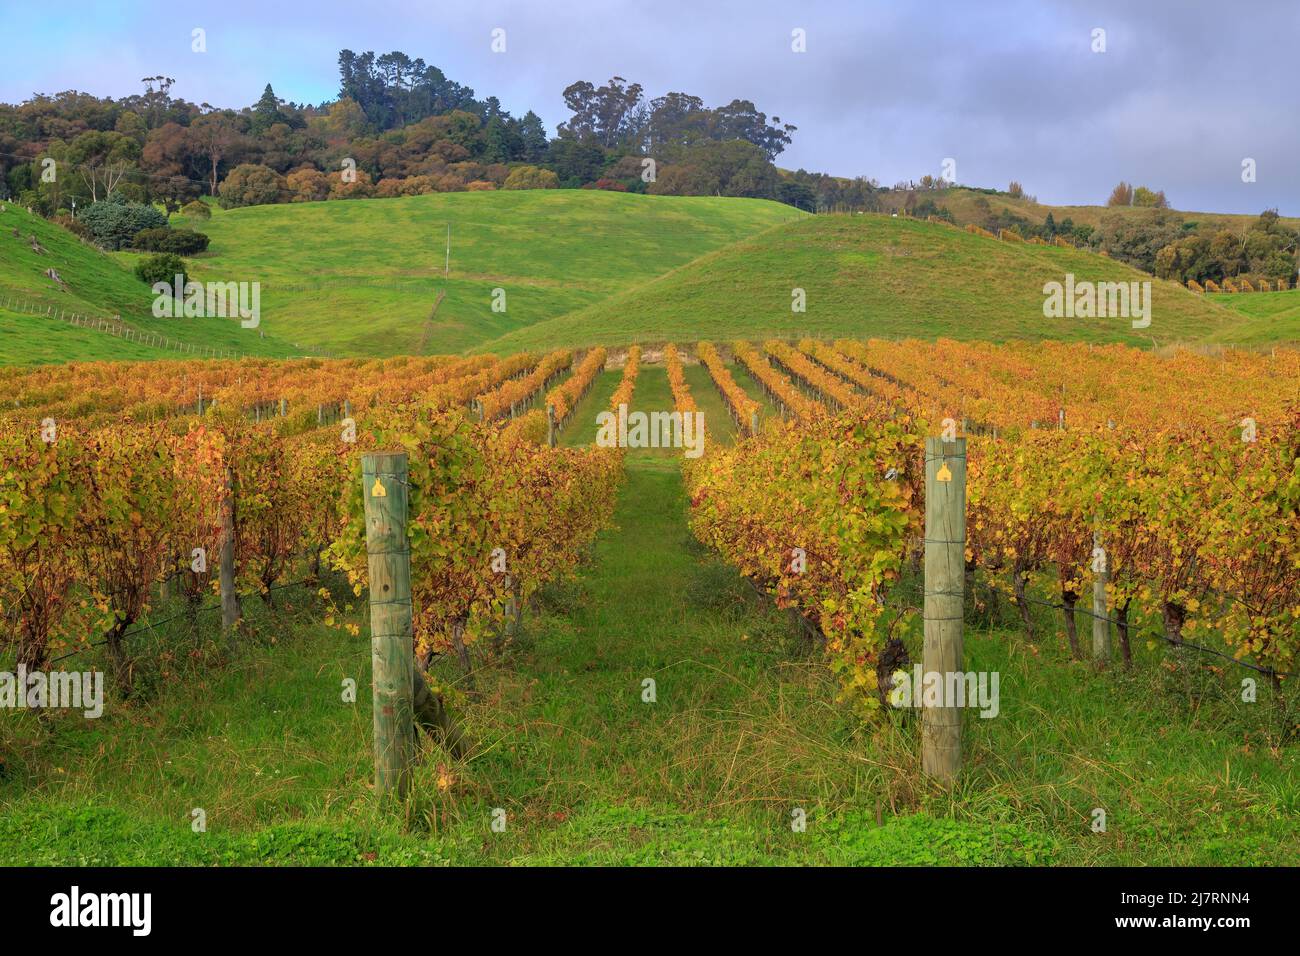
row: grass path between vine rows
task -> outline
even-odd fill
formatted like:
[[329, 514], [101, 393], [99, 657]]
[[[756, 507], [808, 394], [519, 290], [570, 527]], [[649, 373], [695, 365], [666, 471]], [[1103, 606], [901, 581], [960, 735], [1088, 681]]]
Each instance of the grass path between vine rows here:
[[[354, 611], [359, 636], [322, 626], [311, 593], [290, 591], [273, 612], [246, 600], [255, 634], [233, 652], [177, 631], [138, 651], [164, 663], [141, 678], [148, 700], [111, 706], [100, 721], [7, 714], [0, 790], [0, 858], [8, 863], [631, 864], [743, 864], [1294, 863], [1300, 846], [1296, 747], [1276, 748], [1263, 701], [1248, 711], [1236, 699], [1237, 674], [1170, 673], [1161, 650], [1140, 646], [1137, 669], [1098, 674], [1065, 658], [1059, 637], [1031, 645], [1009, 627], [969, 627], [966, 666], [1001, 672], [1001, 715], [993, 720], [967, 719], [967, 765], [962, 785], [947, 795], [920, 780], [915, 721], [897, 719], [865, 728], [834, 703], [835, 687], [818, 651], [690, 534], [678, 460], [671, 451], [631, 452], [615, 519], [576, 580], [546, 589], [512, 652], [476, 671], [476, 693], [456, 703], [480, 748], [460, 765], [427, 743], [414, 776], [414, 796], [401, 819], [377, 813], [370, 787], [369, 644], [363, 605]], [[663, 367], [646, 367], [637, 388], [637, 408], [669, 407]], [[618, 380], [606, 372], [574, 421], [591, 422]], [[719, 411], [695, 368], [687, 374], [711, 423]], [[453, 660], [434, 665], [439, 680], [459, 681]], [[346, 677], [357, 682], [359, 703], [340, 699]], [[1106, 810], [1106, 832], [1092, 832], [1093, 808]], [[208, 829], [194, 833], [193, 810], [202, 808]]]

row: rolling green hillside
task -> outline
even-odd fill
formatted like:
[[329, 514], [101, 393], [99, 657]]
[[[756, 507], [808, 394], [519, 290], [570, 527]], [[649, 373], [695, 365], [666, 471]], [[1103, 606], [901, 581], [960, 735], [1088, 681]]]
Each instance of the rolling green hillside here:
[[[1005, 194], [992, 194], [960, 187], [917, 193], [918, 199], [931, 199], [938, 207], [947, 207], [958, 223], [979, 222], [983, 213], [977, 204], [981, 199], [987, 201], [990, 212], [1006, 211], [1022, 217], [1032, 223], [1041, 225], [1050, 212], [1058, 224], [1068, 218], [1076, 225], [1098, 226], [1107, 214], [1118, 214], [1127, 218], [1140, 220], [1155, 215], [1156, 209], [1140, 207], [1109, 207], [1102, 205], [1063, 206], [1038, 203], [1029, 199], [1017, 199]], [[1240, 233], [1257, 219], [1262, 207], [1252, 212], [1232, 214], [1171, 210], [1188, 223], [1194, 222], [1210, 230], [1227, 229]], [[890, 212], [901, 212], [906, 198], [906, 192], [882, 193], [885, 209]], [[1300, 218], [1283, 216], [1282, 223], [1293, 229], [1300, 228]]]
[[[1125, 342], [1147, 346], [1232, 337], [1241, 314], [1170, 283], [1157, 280], [1120, 263], [1078, 250], [997, 241], [937, 223], [874, 215], [810, 217], [763, 232], [594, 306], [503, 337], [488, 346], [501, 353], [546, 344], [563, 345], [624, 343], [636, 341], [752, 338], [771, 334], [986, 339], [1064, 339]], [[1044, 318], [1044, 283], [1062, 281], [1068, 271], [1081, 281], [1150, 281], [1153, 297], [1151, 327], [1135, 331], [1127, 319]], [[806, 291], [807, 312], [792, 313], [792, 289]]]
[[[166, 337], [176, 343], [273, 357], [302, 354], [293, 344], [243, 328], [232, 319], [158, 319], [151, 314], [152, 292], [130, 271], [137, 255], [104, 253], [58, 225], [6, 202], [0, 216], [0, 363], [17, 363], [86, 360], [123, 360], [178, 356], [178, 351], [151, 347], [92, 329], [78, 327], [40, 313], [71, 314], [93, 318], [121, 316], [124, 326]], [[45, 273], [53, 268], [65, 285], [61, 287]], [[41, 248], [32, 248], [33, 236]]]
[[[1199, 296], [1085, 251], [998, 242], [935, 223], [875, 215], [813, 217], [771, 202], [711, 197], [653, 197], [585, 190], [548, 190], [434, 195], [215, 210], [212, 221], [192, 224], [213, 237], [209, 253], [189, 259], [193, 279], [261, 282], [262, 323], [256, 333], [232, 319], [156, 319], [150, 314], [151, 291], [131, 273], [136, 253], [104, 254], [61, 228], [11, 205], [0, 216], [0, 362], [148, 358], [175, 354], [31, 313], [44, 309], [100, 317], [120, 315], [127, 326], [189, 343], [266, 357], [321, 353], [360, 356], [532, 348], [803, 334], [1001, 339], [1052, 338], [1162, 345], [1193, 342], [1263, 344], [1300, 339], [1300, 292]], [[1153, 281], [1152, 327], [1135, 331], [1126, 319], [1046, 319], [1042, 314], [1044, 282], [1062, 281], [1068, 271], [1081, 280]], [[791, 312], [791, 290], [806, 290], [807, 313]], [[451, 224], [451, 277], [443, 279], [447, 224]], [[492, 311], [494, 288], [504, 290], [505, 312]], [[54, 267], [68, 286], [62, 290], [43, 273]]]
[[1259, 345], [1300, 339], [1300, 288], [1285, 291], [1271, 292], [1210, 294], [1205, 297], [1216, 304], [1235, 310], [1241, 316], [1234, 324], [1217, 333], [1216, 340], [1228, 343], [1248, 345]]
[[[215, 209], [212, 221], [195, 225], [212, 237], [209, 254], [194, 260], [196, 279], [261, 281], [265, 328], [295, 342], [310, 343], [341, 355], [381, 355], [459, 351], [595, 303], [774, 224], [807, 216], [791, 207], [769, 201], [704, 197], [657, 197], [588, 190], [539, 190], [432, 194], [413, 197], [251, 207], [225, 212]], [[450, 279], [444, 280], [447, 226], [451, 227]], [[493, 289], [504, 289], [505, 312], [493, 311]], [[429, 320], [440, 291], [447, 292], [430, 324]]]

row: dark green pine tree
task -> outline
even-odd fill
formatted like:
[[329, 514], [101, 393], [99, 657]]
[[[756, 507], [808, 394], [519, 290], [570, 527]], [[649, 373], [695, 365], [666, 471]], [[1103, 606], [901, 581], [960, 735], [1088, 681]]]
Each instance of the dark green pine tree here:
[[519, 133], [521, 141], [521, 158], [528, 163], [539, 163], [544, 157], [548, 147], [548, 139], [545, 127], [539, 116], [530, 110], [522, 118], [519, 123]]
[[251, 125], [251, 130], [255, 135], [263, 133], [272, 125], [279, 122], [285, 122], [285, 118], [280, 110], [280, 102], [274, 93], [272, 87], [268, 82], [263, 93], [254, 107]]

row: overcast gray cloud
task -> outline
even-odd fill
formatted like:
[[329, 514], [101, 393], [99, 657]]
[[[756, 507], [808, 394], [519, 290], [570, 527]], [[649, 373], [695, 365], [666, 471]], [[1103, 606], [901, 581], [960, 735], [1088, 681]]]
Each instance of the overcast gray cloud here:
[[[22, 4], [0, 15], [8, 57], [0, 82], [0, 98], [14, 103], [34, 93], [73, 88], [116, 95], [137, 91], [140, 77], [161, 72], [177, 78], [176, 93], [194, 101], [235, 106], [252, 104], [268, 81], [288, 100], [319, 102], [335, 96], [337, 50], [402, 50], [436, 65], [483, 96], [495, 94], [512, 113], [535, 109], [552, 128], [566, 116], [560, 91], [577, 78], [599, 83], [615, 73], [643, 84], [650, 96], [677, 89], [699, 95], [712, 105], [743, 97], [800, 128], [779, 164], [892, 182], [937, 173], [950, 156], [963, 183], [1000, 186], [1015, 178], [1044, 202], [1101, 203], [1120, 178], [1164, 189], [1178, 208], [1255, 212], [1272, 205], [1300, 215], [1300, 126], [1293, 117], [1294, 43], [1300, 32], [1300, 4], [1292, 0], [1249, 0], [1226, 6], [1198, 0], [1021, 2], [662, 2], [434, 3], [409, 0], [329, 0], [299, 5], [232, 0], [218, 5], [146, 1], [122, 7]], [[190, 30], [197, 25], [208, 33], [208, 53], [190, 52]], [[489, 35], [495, 26], [507, 30], [507, 53], [492, 54]], [[1258, 182], [1241, 183], [1241, 161], [1249, 156], [1258, 163]], [[790, 51], [792, 29], [807, 30], [807, 53]], [[1091, 51], [1093, 28], [1106, 30], [1106, 53]]]

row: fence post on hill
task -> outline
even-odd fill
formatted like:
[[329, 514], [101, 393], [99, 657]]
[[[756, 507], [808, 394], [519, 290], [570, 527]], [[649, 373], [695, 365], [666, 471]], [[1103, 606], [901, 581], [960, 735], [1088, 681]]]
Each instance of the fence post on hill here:
[[546, 413], [547, 417], [547, 441], [548, 447], [556, 447], [556, 431], [555, 412], [553, 404], [548, 404]]
[[751, 411], [750, 422], [750, 432], [753, 437], [758, 435], [759, 412], [755, 409], [756, 410]]
[[415, 683], [410, 582], [410, 554], [407, 536], [408, 502], [408, 462], [406, 452], [389, 451], [364, 454], [362, 476], [369, 577], [372, 664], [375, 789], [380, 799], [391, 795], [403, 800], [408, 790], [415, 745], [413, 689]]
[[1103, 666], [1109, 661], [1111, 654], [1111, 646], [1108, 615], [1107, 586], [1109, 577], [1108, 558], [1103, 549], [1100, 531], [1095, 529], [1093, 540], [1094, 581], [1093, 586], [1092, 617], [1092, 654], [1094, 662], [1099, 666]]
[[[952, 685], [948, 675], [963, 672], [963, 626], [965, 567], [966, 439], [958, 438], [949, 442], [937, 437], [927, 437], [925, 460], [924, 617], [923, 683], [936, 679], [944, 689]], [[955, 781], [961, 766], [961, 707], [945, 695], [940, 706], [923, 708], [921, 753], [923, 773], [947, 785]]]
[[223, 631], [229, 632], [238, 625], [242, 615], [242, 611], [236, 591], [234, 550], [235, 546], [234, 510], [235, 504], [232, 473], [227, 469], [225, 480], [225, 496], [222, 506], [222, 542], [220, 554], [219, 574]]

